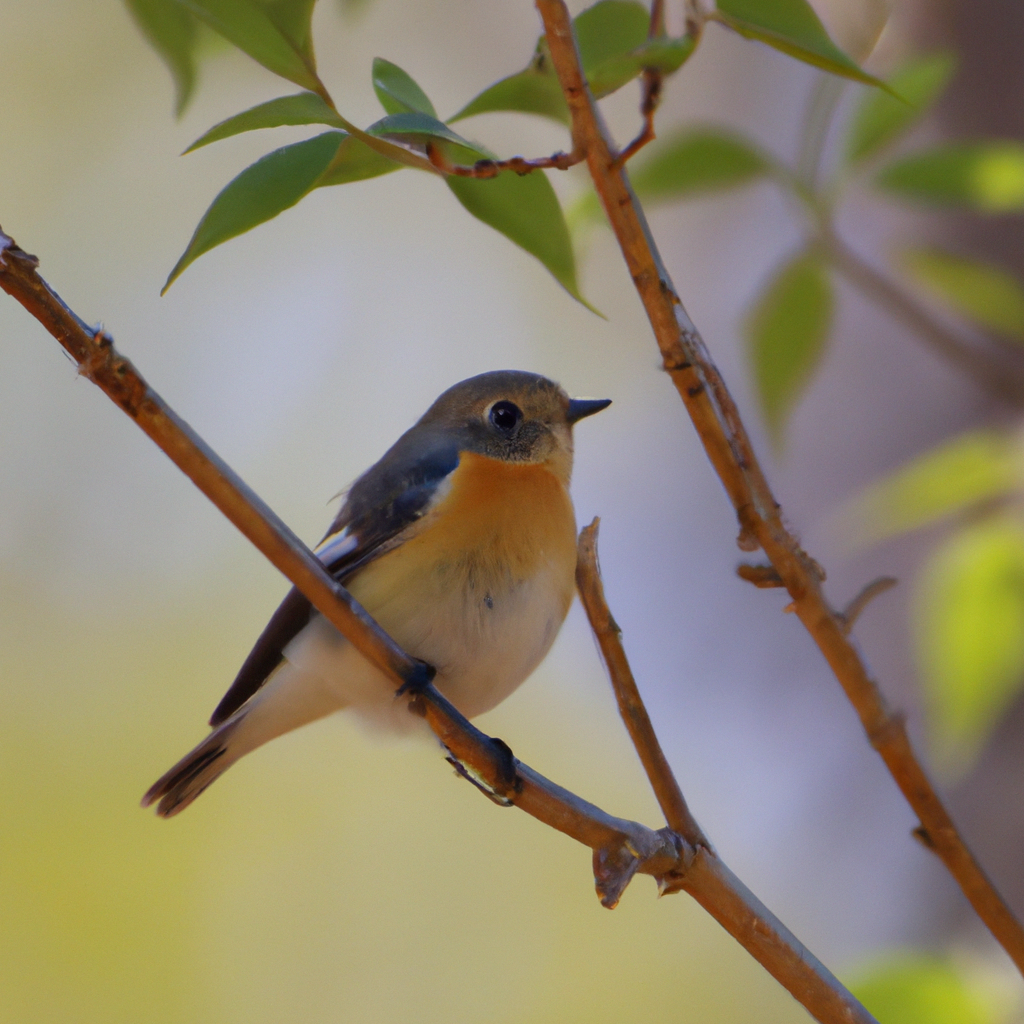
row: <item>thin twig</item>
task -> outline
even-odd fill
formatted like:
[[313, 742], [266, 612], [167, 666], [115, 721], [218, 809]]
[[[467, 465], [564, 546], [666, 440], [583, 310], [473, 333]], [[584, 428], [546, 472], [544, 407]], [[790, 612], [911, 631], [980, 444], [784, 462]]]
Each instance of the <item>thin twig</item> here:
[[37, 262], [0, 230], [0, 287], [21, 303], [68, 351], [83, 373], [134, 419], [204, 493], [312, 602], [365, 656], [407, 691], [411, 709], [423, 715], [454, 760], [493, 799], [519, 808], [592, 849], [596, 889], [603, 904], [612, 908], [635, 873], [654, 875], [661, 893], [688, 891], [776, 977], [822, 1024], [874, 1024], [873, 1019], [844, 988], [727, 869], [706, 846], [695, 848], [671, 828], [654, 831], [638, 823], [614, 817], [551, 782], [514, 758], [507, 745], [476, 730], [430, 683], [432, 670], [405, 654], [327, 573], [322, 564], [159, 397], [128, 361], [116, 353], [110, 336], [89, 328], [37, 274]]
[[847, 633], [851, 631], [855, 623], [867, 606], [874, 598], [898, 585], [898, 581], [895, 577], [883, 576], [877, 578], [870, 582], [853, 598], [842, 612], [838, 613]]
[[622, 644], [620, 630], [607, 605], [598, 562], [597, 547], [599, 518], [580, 532], [576, 576], [577, 588], [609, 673], [621, 715], [669, 826], [695, 848], [710, 844], [691, 813], [675, 777], [662, 750], [641, 697]]
[[[615, 160], [615, 166], [620, 167], [630, 160], [639, 150], [655, 139], [654, 116], [661, 99], [664, 75], [659, 68], [645, 68], [641, 77], [641, 98], [640, 111], [643, 123], [640, 133], [619, 153]], [[665, 34], [665, 9], [664, 0], [652, 0], [648, 36], [652, 40]]]
[[1019, 358], [1015, 360], [1008, 354], [999, 357], [992, 351], [968, 345], [956, 334], [945, 327], [893, 281], [876, 270], [832, 232], [824, 232], [818, 249], [831, 265], [873, 301], [908, 326], [936, 352], [963, 372], [989, 393], [1017, 408], [1024, 406], [1024, 371]]
[[534, 158], [530, 159], [517, 156], [504, 160], [481, 159], [472, 165], [462, 165], [452, 162], [447, 156], [441, 146], [428, 142], [426, 146], [426, 154], [432, 166], [446, 175], [484, 179], [492, 179], [505, 170], [510, 170], [520, 175], [528, 174], [536, 170], [549, 169], [566, 170], [582, 162], [584, 158], [583, 153], [570, 153], [558, 152], [549, 157]]
[[967, 848], [911, 747], [902, 720], [889, 712], [879, 689], [845, 631], [843, 622], [826, 601], [816, 566], [783, 523], [778, 504], [764, 476], [734, 402], [692, 321], [686, 312], [658, 252], [640, 207], [622, 170], [614, 170], [614, 145], [607, 135], [582, 71], [568, 10], [562, 0], [534, 0], [544, 24], [553, 63], [571, 113], [574, 148], [585, 150], [591, 176], [655, 334], [664, 366], [685, 405], [712, 464], [733, 504], [740, 526], [738, 542], [743, 550], [763, 549], [791, 595], [795, 611], [825, 657], [861, 719], [865, 731], [932, 840], [937, 852], [983, 921], [1024, 974], [1024, 931]]

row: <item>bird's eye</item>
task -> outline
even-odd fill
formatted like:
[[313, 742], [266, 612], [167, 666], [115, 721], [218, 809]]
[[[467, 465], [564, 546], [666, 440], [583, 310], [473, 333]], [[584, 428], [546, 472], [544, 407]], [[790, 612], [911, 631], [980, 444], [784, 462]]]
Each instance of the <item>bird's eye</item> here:
[[514, 404], [508, 401], [499, 401], [492, 406], [489, 413], [489, 418], [494, 427], [503, 433], [511, 434], [520, 423], [523, 417], [521, 410]]

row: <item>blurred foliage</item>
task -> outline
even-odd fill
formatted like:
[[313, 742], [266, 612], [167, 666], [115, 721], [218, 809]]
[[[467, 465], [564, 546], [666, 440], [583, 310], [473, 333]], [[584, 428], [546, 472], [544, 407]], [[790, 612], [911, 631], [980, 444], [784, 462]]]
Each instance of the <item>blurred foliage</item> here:
[[1024, 524], [1017, 518], [999, 516], [972, 523], [945, 539], [931, 554], [916, 591], [916, 639], [937, 762], [952, 773], [970, 767], [1003, 712], [1024, 688]]
[[897, 197], [928, 205], [943, 207], [960, 207], [986, 214], [1005, 213], [1024, 210], [1024, 143], [996, 140], [989, 142], [958, 142], [942, 144], [898, 160], [879, 171], [874, 184]]
[[842, 520], [846, 533], [860, 543], [872, 543], [958, 515], [966, 518], [933, 550], [915, 591], [915, 640], [936, 758], [949, 773], [969, 768], [1004, 711], [1024, 687], [1024, 521], [1011, 512], [1024, 484], [1024, 455], [1019, 438], [995, 431], [974, 431], [955, 438], [869, 486], [848, 507]]
[[1024, 457], [1017, 439], [998, 431], [978, 430], [960, 435], [916, 459], [861, 491], [848, 507], [843, 518], [844, 533], [857, 545], [872, 544], [933, 523], [954, 513], [973, 510], [979, 504], [1010, 495], [1021, 487]]
[[882, 1024], [1002, 1024], [1007, 1019], [1004, 1005], [990, 987], [949, 960], [899, 950], [861, 973], [850, 985], [852, 991]]
[[781, 447], [783, 428], [790, 409], [821, 359], [831, 324], [834, 304], [830, 280], [819, 257], [814, 252], [804, 252], [787, 261], [779, 268], [751, 311], [747, 326], [753, 375], [769, 434], [777, 448]]
[[906, 249], [900, 256], [900, 263], [905, 272], [936, 296], [973, 323], [1003, 336], [1024, 342], [1024, 286], [1012, 275], [1000, 267], [933, 249]]
[[952, 54], [944, 51], [909, 59], [888, 81], [894, 94], [878, 91], [866, 94], [852, 117], [846, 139], [845, 152], [846, 160], [853, 165], [872, 156], [899, 138], [926, 112], [944, 91], [956, 67], [956, 62]]

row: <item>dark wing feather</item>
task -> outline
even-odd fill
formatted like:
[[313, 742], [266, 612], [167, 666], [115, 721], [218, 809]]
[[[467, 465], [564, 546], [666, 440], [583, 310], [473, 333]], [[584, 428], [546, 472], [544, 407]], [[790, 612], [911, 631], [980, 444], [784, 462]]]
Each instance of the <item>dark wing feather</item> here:
[[[450, 438], [429, 432], [421, 428], [413, 438], [406, 433], [379, 462], [356, 481], [324, 541], [345, 529], [354, 540], [354, 546], [325, 565], [331, 575], [343, 583], [373, 560], [399, 543], [401, 535], [428, 510], [439, 486], [459, 464], [458, 444]], [[314, 612], [310, 602], [293, 587], [271, 618], [210, 719], [210, 726], [218, 726], [245, 704], [263, 685], [282, 660], [284, 649], [310, 621]]]

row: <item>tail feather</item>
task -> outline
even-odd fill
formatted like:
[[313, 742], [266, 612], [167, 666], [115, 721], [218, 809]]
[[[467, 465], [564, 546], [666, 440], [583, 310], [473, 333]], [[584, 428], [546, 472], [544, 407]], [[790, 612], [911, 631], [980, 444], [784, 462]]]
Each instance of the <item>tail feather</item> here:
[[[166, 818], [179, 813], [240, 758], [273, 738], [337, 710], [345, 704], [344, 697], [322, 679], [324, 673], [297, 668], [286, 660], [277, 668], [264, 686], [155, 783], [142, 799], [142, 806], [147, 807], [159, 801], [156, 814]], [[342, 649], [357, 667], [362, 664], [365, 672], [370, 668], [353, 649], [345, 645]]]
[[192, 802], [246, 751], [233, 752], [228, 757], [231, 735], [240, 723], [240, 718], [236, 717], [229, 720], [215, 730], [202, 742], [161, 777], [147, 792], [142, 800], [142, 807], [148, 807], [159, 800], [157, 814], [166, 818], [177, 814]]

